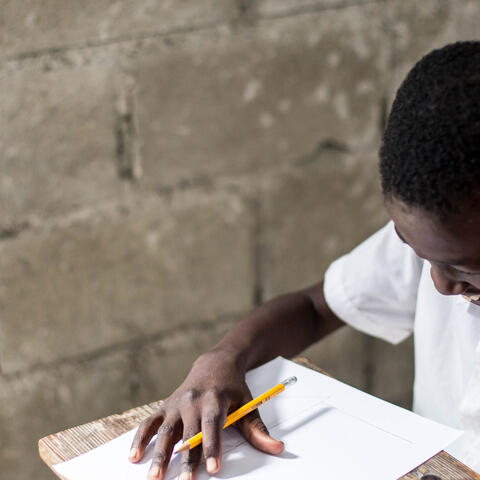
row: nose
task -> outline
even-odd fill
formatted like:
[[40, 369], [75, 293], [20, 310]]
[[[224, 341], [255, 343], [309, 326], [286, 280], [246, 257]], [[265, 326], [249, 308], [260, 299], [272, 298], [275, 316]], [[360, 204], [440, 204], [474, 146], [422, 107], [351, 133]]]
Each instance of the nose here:
[[430, 271], [433, 282], [435, 287], [441, 294], [446, 295], [458, 295], [464, 293], [470, 286], [470, 284], [461, 281], [457, 281], [447, 277], [439, 269], [432, 265]]

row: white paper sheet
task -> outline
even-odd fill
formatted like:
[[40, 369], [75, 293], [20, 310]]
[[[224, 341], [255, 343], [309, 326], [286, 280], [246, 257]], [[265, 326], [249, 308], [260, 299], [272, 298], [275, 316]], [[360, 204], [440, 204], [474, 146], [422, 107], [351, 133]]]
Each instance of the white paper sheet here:
[[[314, 476], [331, 480], [355, 479], [360, 480], [395, 480], [437, 453], [460, 436], [461, 432], [431, 421], [357, 390], [340, 382], [284, 359], [278, 358], [246, 374], [253, 396], [258, 395], [290, 376], [296, 375], [299, 381], [283, 393], [260, 408], [260, 413], [271, 434], [285, 442], [285, 451], [279, 456], [269, 456], [257, 451], [246, 442], [235, 429], [229, 428], [223, 432], [223, 458], [221, 471], [215, 476], [208, 475], [202, 465], [197, 478], [203, 480], [212, 478], [223, 479], [288, 479]], [[127, 459], [134, 431], [130, 431], [114, 440], [72, 460], [56, 465], [55, 470], [69, 480], [144, 480], [148, 472], [154, 438], [147, 451], [146, 457], [140, 464], [131, 464]], [[166, 480], [174, 480], [179, 472], [179, 458], [174, 456], [167, 472]]]

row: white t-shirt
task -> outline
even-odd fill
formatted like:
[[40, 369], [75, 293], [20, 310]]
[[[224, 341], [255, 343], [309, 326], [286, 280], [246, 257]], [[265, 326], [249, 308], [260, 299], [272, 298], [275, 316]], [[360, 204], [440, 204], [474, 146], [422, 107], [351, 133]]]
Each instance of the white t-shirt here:
[[462, 438], [447, 449], [452, 454], [475, 470], [480, 471], [480, 306], [473, 305], [460, 296], [443, 296], [435, 289], [430, 274], [430, 264], [418, 257], [412, 249], [401, 241], [394, 230], [394, 224], [390, 222], [351, 252], [332, 263], [325, 275], [324, 293], [328, 305], [338, 317], [356, 329], [396, 344], [414, 333], [415, 356], [414, 411], [421, 415], [467, 432]]

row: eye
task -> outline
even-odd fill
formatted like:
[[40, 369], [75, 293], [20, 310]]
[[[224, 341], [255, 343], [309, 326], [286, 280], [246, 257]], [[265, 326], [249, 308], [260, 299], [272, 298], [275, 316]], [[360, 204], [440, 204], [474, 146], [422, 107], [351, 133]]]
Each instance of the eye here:
[[431, 262], [431, 264], [441, 271], [442, 271], [453, 276], [463, 275], [468, 276], [480, 276], [480, 272], [477, 272], [465, 271], [459, 268], [452, 265], [435, 262]]
[[446, 271], [448, 271], [452, 274], [470, 276], [480, 276], [480, 272], [476, 271], [467, 271], [453, 265], [443, 264], [444, 265], [440, 264], [439, 267]]
[[457, 268], [455, 268], [456, 271], [464, 275], [473, 276], [480, 276], [480, 272], [469, 272], [461, 270]]

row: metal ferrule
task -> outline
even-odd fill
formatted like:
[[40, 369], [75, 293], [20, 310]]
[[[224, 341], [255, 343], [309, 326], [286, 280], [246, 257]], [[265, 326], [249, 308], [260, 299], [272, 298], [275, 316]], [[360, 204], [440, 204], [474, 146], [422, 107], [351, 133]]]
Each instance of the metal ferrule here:
[[293, 377], [290, 377], [281, 382], [284, 386], [285, 387], [291, 386], [297, 382], [297, 377], [295, 376], [291, 376]]

